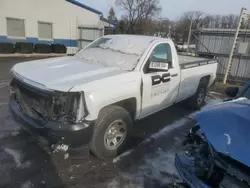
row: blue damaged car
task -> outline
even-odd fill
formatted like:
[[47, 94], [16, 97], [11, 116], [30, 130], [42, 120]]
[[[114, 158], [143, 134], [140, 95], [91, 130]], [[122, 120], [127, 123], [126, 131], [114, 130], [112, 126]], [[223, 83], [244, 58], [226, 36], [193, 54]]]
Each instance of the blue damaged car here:
[[175, 155], [175, 165], [180, 175], [187, 185], [192, 188], [250, 188], [250, 99], [250, 83], [239, 92], [239, 89], [235, 87], [226, 88], [226, 94], [234, 100], [229, 100], [223, 103], [204, 110], [196, 114], [197, 125], [191, 129], [183, 144], [184, 144], [183, 150]]

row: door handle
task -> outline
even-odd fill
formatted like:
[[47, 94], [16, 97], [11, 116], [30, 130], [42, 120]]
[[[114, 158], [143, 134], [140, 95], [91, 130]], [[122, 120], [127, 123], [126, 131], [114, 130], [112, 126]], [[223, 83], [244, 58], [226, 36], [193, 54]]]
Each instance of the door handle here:
[[179, 75], [176, 73], [177, 74], [172, 74], [171, 77], [175, 77]]

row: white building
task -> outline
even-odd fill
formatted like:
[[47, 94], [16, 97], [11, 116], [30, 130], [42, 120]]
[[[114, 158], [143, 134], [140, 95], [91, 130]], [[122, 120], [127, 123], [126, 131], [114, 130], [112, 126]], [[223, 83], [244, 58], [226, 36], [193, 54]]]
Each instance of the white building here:
[[64, 44], [67, 48], [67, 53], [75, 53], [79, 48], [83, 47], [95, 39], [103, 35], [105, 27], [115, 27], [115, 23], [112, 23], [103, 18], [102, 12], [98, 11], [75, 0], [0, 0], [0, 42], [10, 42], [14, 43], [18, 41], [37, 43], [55, 43]]

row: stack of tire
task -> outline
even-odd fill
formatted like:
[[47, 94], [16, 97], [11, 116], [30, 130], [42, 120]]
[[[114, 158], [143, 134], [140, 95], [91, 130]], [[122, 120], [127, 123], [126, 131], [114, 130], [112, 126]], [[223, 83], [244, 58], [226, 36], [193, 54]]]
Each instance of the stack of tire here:
[[7, 43], [1, 42], [0, 45], [0, 54], [10, 54], [15, 52], [15, 49], [13, 44], [11, 43]]
[[15, 52], [18, 53], [26, 54], [33, 53], [33, 43], [23, 42], [17, 42], [15, 45]]
[[32, 53], [47, 54], [51, 53], [64, 54], [67, 52], [67, 49], [65, 45], [59, 44], [35, 44], [27, 42], [17, 42], [15, 45], [11, 43], [5, 43], [1, 42], [0, 45], [0, 54], [6, 54], [17, 53], [28, 54]]
[[66, 53], [67, 49], [65, 45], [59, 44], [51, 44], [52, 49], [52, 53], [58, 53], [62, 54]]

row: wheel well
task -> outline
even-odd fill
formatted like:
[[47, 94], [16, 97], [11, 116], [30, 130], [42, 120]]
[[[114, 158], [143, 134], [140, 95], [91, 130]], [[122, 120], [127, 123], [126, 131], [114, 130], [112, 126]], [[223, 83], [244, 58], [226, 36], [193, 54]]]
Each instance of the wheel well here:
[[133, 120], [135, 119], [136, 111], [136, 98], [131, 98], [121, 101], [117, 102], [111, 105], [116, 105], [121, 107], [127, 110], [130, 114]]
[[208, 86], [210, 79], [210, 77], [212, 76], [208, 75], [203, 77], [200, 79], [200, 81], [199, 85], [203, 84], [207, 86]]

